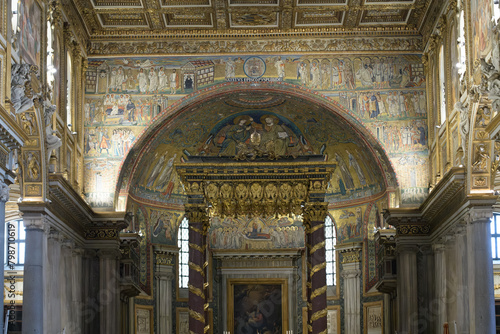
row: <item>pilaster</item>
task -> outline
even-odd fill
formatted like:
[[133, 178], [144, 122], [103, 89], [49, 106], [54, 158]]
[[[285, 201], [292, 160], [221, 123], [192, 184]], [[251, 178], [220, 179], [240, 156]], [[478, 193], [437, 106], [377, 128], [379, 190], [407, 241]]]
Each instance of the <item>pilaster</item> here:
[[119, 260], [121, 255], [118, 249], [114, 249], [100, 249], [97, 253], [100, 263], [100, 280], [99, 303], [101, 308], [100, 323], [100, 333], [113, 334], [119, 334], [119, 304], [120, 300], [119, 283]]
[[361, 268], [362, 250], [362, 243], [351, 243], [349, 244], [338, 245], [337, 248], [342, 257], [342, 268], [341, 275], [344, 280], [344, 314], [345, 334], [352, 334], [361, 333], [361, 285], [360, 281], [362, 272]]
[[156, 312], [157, 334], [165, 334], [172, 333], [172, 305], [173, 301], [172, 294], [172, 283], [175, 277], [175, 254], [172, 250], [168, 250], [160, 247], [155, 247], [155, 268], [156, 290], [155, 294], [156, 298]]

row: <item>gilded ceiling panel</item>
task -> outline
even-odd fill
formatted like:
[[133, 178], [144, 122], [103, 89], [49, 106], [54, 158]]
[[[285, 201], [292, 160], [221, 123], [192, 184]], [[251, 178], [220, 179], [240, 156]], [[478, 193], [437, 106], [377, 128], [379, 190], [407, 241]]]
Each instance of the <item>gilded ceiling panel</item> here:
[[[182, 40], [204, 38], [204, 39], [234, 37], [247, 39], [250, 33], [255, 39], [260, 35], [270, 37], [274, 34], [297, 39], [302, 39], [313, 36], [321, 36], [326, 33], [342, 36], [346, 34], [359, 37], [365, 35], [372, 25], [378, 27], [370, 33], [379, 36], [421, 36], [430, 8], [441, 7], [435, 4], [440, 0], [280, 0], [190, 0], [186, 1], [174, 0], [69, 0], [74, 3], [81, 17], [91, 34], [90, 39], [102, 39], [108, 37], [113, 39], [158, 38], [179, 35], [182, 27]], [[251, 29], [242, 35], [242, 29]], [[116, 30], [121, 30], [121, 34], [117, 35]], [[428, 22], [433, 25], [433, 17]], [[379, 29], [380, 25], [386, 29]]]
[[322, 10], [309, 10], [305, 11], [295, 12], [295, 26], [303, 26], [326, 25], [342, 25], [345, 12], [343, 11], [330, 10], [326, 11]]
[[143, 7], [142, 0], [92, 0], [91, 2], [94, 7], [97, 8], [105, 8], [124, 7], [138, 7], [142, 8]]
[[212, 5], [210, 0], [191, 0], [187, 1], [171, 0], [161, 0], [160, 4], [162, 8], [163, 7], [195, 7], [193, 6], [202, 7], [211, 7]]
[[360, 24], [392, 24], [396, 23], [405, 24], [410, 14], [410, 10], [404, 9], [388, 9], [386, 10], [369, 10], [363, 11], [361, 18]]
[[146, 18], [145, 14], [115, 14], [111, 13], [109, 14], [98, 14], [101, 24], [106, 27], [134, 26], [135, 27], [143, 26], [148, 27], [148, 22]]

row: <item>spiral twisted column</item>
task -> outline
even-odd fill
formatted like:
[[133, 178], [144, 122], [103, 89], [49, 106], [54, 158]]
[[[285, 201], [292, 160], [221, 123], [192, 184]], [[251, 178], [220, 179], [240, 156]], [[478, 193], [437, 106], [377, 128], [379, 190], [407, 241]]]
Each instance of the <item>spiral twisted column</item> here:
[[186, 213], [189, 220], [189, 283], [188, 287], [189, 291], [189, 298], [188, 302], [189, 308], [189, 328], [191, 334], [203, 334], [208, 330], [206, 312], [206, 305], [207, 300], [205, 290], [207, 278], [206, 273], [206, 231], [208, 227], [208, 216], [206, 210], [206, 206], [201, 204], [196, 204], [192, 205], [188, 204], [186, 207]]
[[328, 207], [328, 203], [322, 202], [308, 203], [305, 208], [304, 217], [308, 238], [308, 269], [309, 273], [308, 278], [310, 285], [307, 290], [308, 294], [308, 308], [310, 302], [309, 321], [311, 328], [311, 333], [316, 334], [327, 334], [327, 303], [326, 264], [325, 239], [324, 223], [326, 216]]

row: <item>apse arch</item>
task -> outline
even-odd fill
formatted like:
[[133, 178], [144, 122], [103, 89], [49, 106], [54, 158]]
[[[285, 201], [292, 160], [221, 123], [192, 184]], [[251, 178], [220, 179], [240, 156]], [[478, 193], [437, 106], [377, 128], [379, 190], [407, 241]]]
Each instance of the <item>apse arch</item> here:
[[[363, 167], [356, 166], [357, 170], [368, 171], [371, 160], [376, 166], [377, 171], [369, 170], [367, 178], [375, 178], [374, 174], [379, 173], [385, 190], [390, 189], [394, 191], [398, 188], [396, 173], [388, 156], [378, 139], [357, 116], [329, 97], [303, 87], [286, 83], [270, 82], [263, 83], [234, 82], [217, 85], [195, 92], [174, 103], [153, 119], [147, 127], [138, 137], [120, 167], [115, 190], [115, 209], [120, 211], [124, 210], [134, 180], [141, 177], [144, 181], [144, 175], [138, 175], [139, 169], [144, 166], [161, 140], [168, 135], [173, 139], [188, 135], [193, 140], [201, 143], [209, 138], [201, 133], [207, 134], [214, 129], [222, 127], [219, 123], [235, 115], [250, 111], [265, 110], [262, 112], [281, 116], [281, 121], [287, 118], [294, 124], [301, 124], [305, 132], [311, 142], [320, 142], [323, 138], [317, 138], [319, 134], [328, 136], [336, 142], [347, 144], [353, 138], [363, 147], [359, 151], [351, 147], [339, 154], [332, 154], [327, 158], [344, 160], [343, 164], [352, 167], [354, 155]], [[208, 128], [210, 122], [206, 121], [208, 113], [220, 115], [218, 125]], [[189, 145], [182, 144], [182, 154], [176, 154], [176, 159], [182, 159], [182, 155], [196, 155], [199, 151], [186, 149]], [[324, 131], [326, 122], [331, 125], [333, 131]], [[170, 159], [157, 160], [159, 162], [165, 163]], [[320, 147], [315, 149], [319, 154]]]

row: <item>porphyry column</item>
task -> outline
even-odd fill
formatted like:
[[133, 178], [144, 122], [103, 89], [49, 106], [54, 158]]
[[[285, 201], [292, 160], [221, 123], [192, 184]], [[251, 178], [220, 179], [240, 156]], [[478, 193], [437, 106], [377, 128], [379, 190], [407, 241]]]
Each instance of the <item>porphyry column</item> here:
[[310, 268], [309, 277], [311, 287], [308, 290], [308, 301], [311, 305], [310, 318], [309, 322], [311, 326], [313, 334], [322, 334], [327, 332], [327, 302], [326, 267], [325, 238], [324, 224], [327, 212], [327, 203], [321, 202], [315, 203], [307, 203], [304, 216], [306, 228], [310, 230], [305, 232], [309, 235], [308, 261], [309, 259], [308, 267]]
[[188, 205], [186, 207], [186, 212], [189, 222], [189, 283], [188, 287], [189, 291], [189, 325], [190, 333], [201, 334], [208, 330], [205, 313], [207, 307], [206, 300], [205, 284], [207, 280], [205, 271], [206, 265], [206, 258], [205, 245], [206, 231], [209, 221], [205, 205]]

